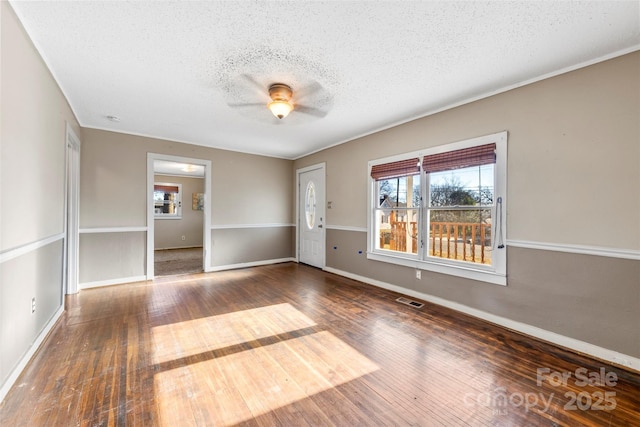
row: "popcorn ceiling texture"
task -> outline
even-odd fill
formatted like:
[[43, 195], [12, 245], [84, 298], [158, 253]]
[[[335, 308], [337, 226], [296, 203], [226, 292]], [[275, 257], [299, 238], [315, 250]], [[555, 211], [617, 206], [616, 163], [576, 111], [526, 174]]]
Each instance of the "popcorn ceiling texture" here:
[[[637, 49], [640, 44], [640, 3], [636, 1], [611, 2], [465, 1], [376, 1], [292, 2], [270, 1], [80, 1], [10, 2], [65, 94], [81, 125], [291, 159], [436, 111], [447, 106], [495, 92], [541, 76], [617, 53]], [[294, 102], [320, 114], [305, 114], [300, 107], [284, 120], [276, 120], [266, 108], [268, 86], [276, 81], [293, 87]], [[121, 122], [109, 122], [108, 115], [119, 116]]]

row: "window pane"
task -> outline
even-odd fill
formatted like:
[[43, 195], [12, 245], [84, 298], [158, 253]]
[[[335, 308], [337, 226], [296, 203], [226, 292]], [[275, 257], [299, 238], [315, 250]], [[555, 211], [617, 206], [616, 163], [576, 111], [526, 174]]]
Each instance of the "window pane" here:
[[376, 249], [383, 249], [400, 252], [417, 254], [418, 250], [418, 209], [378, 209], [376, 213], [376, 228], [379, 234], [376, 244]]
[[402, 207], [415, 207], [419, 206], [420, 196], [420, 175], [408, 176], [378, 181], [376, 181], [378, 193], [378, 206], [383, 208]]
[[315, 185], [314, 185], [313, 181], [309, 181], [306, 188], [305, 197], [305, 215], [307, 228], [310, 230], [314, 228], [315, 223], [316, 205]]
[[428, 256], [491, 265], [492, 245], [491, 237], [492, 233], [491, 226], [492, 222], [491, 209], [475, 209], [471, 210], [430, 210], [430, 222], [429, 229]]
[[179, 193], [172, 189], [177, 189], [180, 187], [174, 186], [176, 187], [157, 185], [154, 191], [154, 211], [157, 216], [178, 216], [179, 199], [180, 201]]
[[440, 172], [436, 172], [429, 174], [430, 182], [430, 206], [434, 207], [455, 206], [492, 206], [494, 197], [494, 164], [477, 166]]

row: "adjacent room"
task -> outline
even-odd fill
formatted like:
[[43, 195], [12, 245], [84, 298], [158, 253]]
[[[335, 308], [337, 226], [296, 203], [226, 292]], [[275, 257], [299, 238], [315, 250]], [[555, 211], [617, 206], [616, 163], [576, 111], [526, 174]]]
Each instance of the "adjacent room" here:
[[203, 216], [204, 204], [204, 166], [172, 161], [154, 160], [154, 202], [153, 206], [154, 214], [154, 272], [156, 276], [166, 276], [202, 272], [204, 259], [203, 250], [203, 237], [205, 233]]
[[86, 425], [203, 426], [585, 425], [640, 426], [640, 2], [443, 1], [439, 2], [344, 1], [330, 2], [233, 1], [223, 2], [33, 2], [15, 0], [0, 2], [0, 426]]

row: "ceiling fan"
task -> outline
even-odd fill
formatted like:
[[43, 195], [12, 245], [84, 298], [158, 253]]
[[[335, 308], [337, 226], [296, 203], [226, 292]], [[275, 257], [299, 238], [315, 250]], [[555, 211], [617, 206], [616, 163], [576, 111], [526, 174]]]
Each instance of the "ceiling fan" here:
[[[244, 80], [251, 84], [256, 91], [256, 95], [263, 99], [265, 102], [257, 103], [228, 103], [232, 108], [267, 108], [276, 118], [281, 119], [285, 118], [291, 113], [301, 113], [313, 116], [320, 117], [326, 116], [327, 112], [320, 109], [304, 104], [305, 100], [312, 103], [314, 102], [314, 95], [319, 95], [324, 91], [320, 83], [314, 82], [304, 87], [294, 94], [294, 91], [290, 85], [278, 82], [271, 84], [266, 88], [251, 77], [246, 74], [242, 76]], [[317, 103], [323, 104], [322, 99], [316, 99]]]

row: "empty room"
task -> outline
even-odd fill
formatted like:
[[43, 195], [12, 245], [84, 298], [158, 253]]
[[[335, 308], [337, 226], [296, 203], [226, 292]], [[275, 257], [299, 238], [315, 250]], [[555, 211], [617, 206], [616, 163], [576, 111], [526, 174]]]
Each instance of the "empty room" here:
[[0, 426], [640, 426], [640, 1], [444, 1], [120, 1], [9, 1], [0, 2]]

